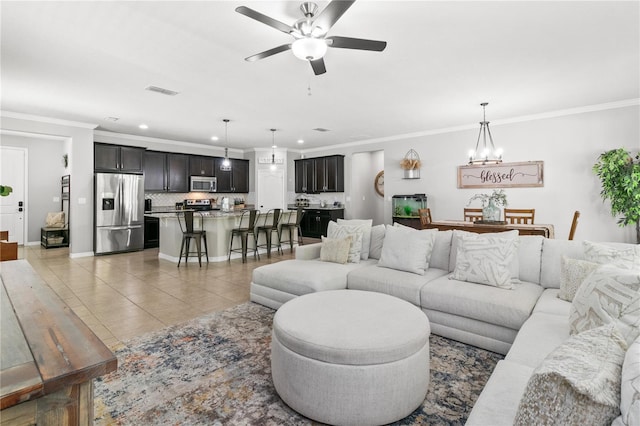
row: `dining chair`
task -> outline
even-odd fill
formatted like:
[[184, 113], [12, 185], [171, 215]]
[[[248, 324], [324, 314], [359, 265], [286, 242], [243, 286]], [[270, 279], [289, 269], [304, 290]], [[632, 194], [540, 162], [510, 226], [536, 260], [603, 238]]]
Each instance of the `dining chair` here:
[[480, 220], [482, 220], [483, 217], [482, 212], [482, 208], [464, 208], [464, 221], [473, 222]]
[[504, 208], [504, 215], [505, 221], [511, 224], [534, 224], [535, 209], [512, 209]]
[[430, 213], [430, 208], [425, 208], [423, 209], [418, 209], [418, 212], [420, 220], [421, 228], [425, 229], [426, 226], [432, 222], [431, 211]]
[[[236, 227], [231, 230], [230, 237], [228, 255], [228, 261], [231, 261], [231, 252], [242, 252], [242, 262], [245, 263], [247, 258], [248, 240], [249, 233], [250, 235], [255, 236], [254, 231], [258, 212], [254, 209], [249, 210], [243, 210], [237, 227]], [[236, 236], [240, 238], [241, 242], [241, 249], [233, 249], [233, 241]], [[256, 256], [257, 250], [254, 245], [254, 259]], [[255, 237], [251, 239], [255, 241]]]
[[568, 240], [573, 240], [577, 226], [579, 215], [580, 217], [580, 213], [579, 211], [575, 211], [574, 213], [572, 222], [569, 235]]
[[[209, 263], [206, 235], [206, 231], [203, 229], [204, 221], [201, 213], [200, 222], [201, 226], [199, 230], [194, 229], [194, 211], [177, 212], [177, 218], [183, 235], [182, 239], [178, 265], [179, 268], [183, 253], [185, 257], [185, 262], [188, 266], [188, 258], [189, 254], [194, 254], [198, 256], [198, 261], [201, 268], [201, 258], [203, 254], [201, 251], [202, 242], [204, 242], [204, 253], [207, 263]], [[190, 244], [192, 239], [196, 242], [196, 251], [194, 252], [190, 251]]]

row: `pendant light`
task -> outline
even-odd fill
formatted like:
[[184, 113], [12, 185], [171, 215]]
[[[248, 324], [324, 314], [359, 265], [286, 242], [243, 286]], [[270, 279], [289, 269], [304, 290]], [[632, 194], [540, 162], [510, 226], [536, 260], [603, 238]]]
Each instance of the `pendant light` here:
[[270, 129], [272, 133], [272, 156], [270, 168], [273, 172], [274, 171], [278, 168], [277, 167], [275, 160], [275, 147], [276, 149], [275, 140], [275, 135], [276, 129], [271, 128], [273, 129]]
[[[220, 167], [221, 172], [222, 171], [230, 171], [231, 169], [231, 163], [228, 156], [228, 147], [225, 147], [225, 154], [224, 159]], [[222, 119], [225, 124], [225, 145], [228, 145], [228, 124], [230, 120], [228, 119]]]
[[[480, 104], [483, 108], [483, 121], [479, 123], [481, 125], [475, 149], [469, 151], [469, 160], [468, 164], [498, 164], [502, 162], [502, 156], [503, 152], [501, 148], [496, 149], [489, 128], [489, 123], [486, 119], [486, 111], [487, 101]], [[483, 146], [481, 151], [479, 151], [481, 138], [483, 142]], [[488, 135], [491, 149], [487, 144], [487, 135]]]

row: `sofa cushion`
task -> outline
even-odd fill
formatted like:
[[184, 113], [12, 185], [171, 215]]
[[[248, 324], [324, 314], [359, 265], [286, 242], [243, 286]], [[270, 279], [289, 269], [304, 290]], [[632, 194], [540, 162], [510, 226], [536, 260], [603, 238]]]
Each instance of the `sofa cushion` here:
[[320, 253], [320, 260], [322, 261], [343, 264], [347, 262], [352, 241], [352, 237], [348, 236], [340, 239], [333, 239], [322, 236], [322, 245]]
[[519, 280], [539, 284], [540, 282], [540, 265], [542, 253], [542, 246], [544, 237], [537, 235], [522, 235], [517, 238], [520, 242], [517, 252], [518, 260], [518, 266]]
[[429, 267], [449, 271], [449, 262], [450, 260], [453, 230], [437, 231], [434, 244], [429, 263]]
[[[457, 250], [460, 239], [464, 236], [475, 236], [480, 238], [493, 237], [498, 237], [506, 239], [517, 239], [519, 235], [517, 230], [494, 233], [483, 233], [481, 234], [458, 230], [453, 230], [451, 246], [451, 252], [449, 264], [449, 271], [454, 271], [457, 259]], [[519, 261], [518, 257], [514, 257], [510, 266], [511, 276], [517, 279], [519, 276]]]
[[427, 282], [449, 273], [444, 270], [433, 268], [429, 268], [424, 275], [420, 275], [383, 267], [375, 266], [369, 266], [351, 271], [348, 276], [347, 280], [349, 289], [373, 291], [388, 294], [405, 300], [417, 306], [420, 306], [420, 291]]
[[640, 270], [636, 271], [627, 269], [622, 269], [609, 265], [603, 265], [590, 275], [579, 288], [573, 301], [569, 319], [572, 334], [580, 333], [602, 325], [614, 323], [629, 345], [640, 335]]
[[356, 226], [357, 228], [362, 230], [363, 234], [361, 257], [362, 260], [367, 260], [369, 257], [369, 253], [370, 249], [371, 239], [372, 219], [352, 219], [348, 220], [337, 218], [337, 224], [339, 225]]
[[429, 261], [437, 230], [433, 232], [420, 231], [403, 229], [391, 226], [387, 226], [381, 255], [378, 266], [410, 272], [421, 275], [424, 275], [429, 265]]
[[507, 327], [518, 330], [530, 315], [535, 304], [544, 289], [536, 284], [523, 282], [515, 285], [513, 289], [508, 291], [494, 287], [480, 285], [463, 281], [451, 280], [447, 276], [443, 276], [427, 283], [421, 290], [421, 307], [428, 309], [446, 312], [453, 314]]
[[351, 237], [351, 242], [348, 255], [348, 263], [359, 263], [361, 259], [361, 254], [363, 246], [364, 225], [339, 225], [332, 221], [328, 223], [327, 233], [327, 237], [333, 239], [341, 239], [347, 237]]
[[612, 425], [615, 426], [629, 426], [640, 425], [640, 338], [637, 338], [630, 346], [625, 355], [622, 367], [621, 384], [621, 399], [620, 408], [621, 414]]
[[558, 294], [559, 298], [569, 302], [572, 301], [578, 289], [588, 275], [590, 274], [598, 268], [599, 264], [584, 260], [572, 259], [562, 254], [561, 262], [560, 290]]
[[572, 240], [547, 239], [545, 238], [543, 242], [541, 261], [541, 269], [540, 284], [546, 288], [560, 288], [561, 264], [560, 259], [563, 254], [570, 258], [579, 259], [584, 259], [584, 251], [581, 242]]
[[590, 261], [600, 264], [610, 264], [620, 268], [640, 270], [640, 245], [632, 246], [625, 248], [617, 248], [603, 244], [595, 243], [588, 241], [584, 241], [583, 243], [585, 258]]
[[478, 235], [463, 235], [458, 240], [456, 266], [450, 278], [464, 281], [493, 286], [504, 289], [512, 289], [512, 283], [511, 272], [509, 268], [516, 256], [516, 252], [519, 241], [518, 239], [506, 239], [494, 236], [479, 237]]
[[369, 258], [379, 259], [381, 255], [384, 239], [386, 229], [384, 224], [380, 224], [372, 227], [371, 232], [371, 240], [369, 254]]
[[534, 368], [538, 367], [549, 354], [569, 338], [569, 324], [566, 316], [562, 316], [546, 313], [533, 313], [529, 319], [523, 324], [518, 333], [508, 354], [505, 359]]
[[254, 269], [252, 282], [267, 287], [273, 288], [290, 294], [299, 295], [320, 291], [343, 289], [347, 289], [347, 275], [350, 271], [376, 262], [372, 260], [364, 261], [358, 264], [351, 263], [341, 264], [325, 262], [318, 260], [287, 260], [263, 266]]
[[621, 369], [627, 344], [612, 324], [593, 329], [572, 337], [553, 351], [535, 371], [529, 381], [518, 408], [514, 425], [549, 424], [570, 424], [609, 425], [619, 415]]
[[545, 289], [536, 304], [533, 313], [537, 313], [539, 312], [562, 316], [568, 327], [568, 319], [571, 307], [571, 302], [568, 302], [557, 297], [560, 289]]

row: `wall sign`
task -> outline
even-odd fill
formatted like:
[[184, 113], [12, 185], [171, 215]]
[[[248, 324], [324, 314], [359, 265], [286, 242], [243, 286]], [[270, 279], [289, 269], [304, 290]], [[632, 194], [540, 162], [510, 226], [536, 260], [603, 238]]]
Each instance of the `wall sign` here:
[[528, 162], [507, 163], [480, 165], [466, 165], [458, 167], [458, 188], [499, 188], [522, 187], [538, 187], [543, 186], [543, 161], [530, 161]]
[[[270, 156], [268, 157], [258, 157], [258, 164], [271, 164], [272, 162], [272, 157]], [[277, 164], [284, 164], [284, 158], [275, 157], [274, 159], [274, 163]]]

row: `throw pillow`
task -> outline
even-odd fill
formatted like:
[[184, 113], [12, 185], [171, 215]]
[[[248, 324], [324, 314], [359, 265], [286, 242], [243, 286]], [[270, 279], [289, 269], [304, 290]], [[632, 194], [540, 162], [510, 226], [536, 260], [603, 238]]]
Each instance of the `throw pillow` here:
[[[476, 236], [480, 238], [498, 237], [505, 239], [519, 239], [519, 232], [515, 230], [493, 233], [483, 233], [481, 234], [458, 230], [454, 230], [451, 243], [451, 252], [449, 266], [449, 271], [453, 271], [455, 268], [457, 257], [457, 249], [460, 239], [464, 236]], [[516, 282], [519, 278], [519, 259], [517, 253], [513, 258], [512, 263], [508, 266], [511, 272], [511, 276]]]
[[519, 243], [519, 239], [506, 239], [494, 236], [482, 237], [475, 235], [462, 235], [458, 242], [456, 264], [453, 274], [448, 278], [488, 285], [506, 289], [513, 289], [510, 267], [516, 254]]
[[371, 241], [369, 254], [369, 258], [380, 259], [381, 254], [384, 240], [385, 232], [385, 225], [381, 224], [372, 227], [371, 232]]
[[621, 386], [621, 396], [620, 407], [621, 415], [614, 421], [613, 426], [629, 426], [640, 425], [640, 337], [632, 343], [627, 351], [622, 365]]
[[619, 268], [632, 269], [640, 269], [640, 245], [628, 248], [620, 249], [605, 245], [587, 241], [583, 241], [583, 246], [586, 260], [601, 264], [611, 264]]
[[48, 212], [46, 217], [45, 226], [52, 228], [65, 228], [65, 212]]
[[352, 237], [351, 248], [350, 246], [348, 262], [351, 263], [360, 263], [362, 246], [363, 235], [362, 226], [340, 225], [332, 221], [328, 223], [327, 236], [329, 238], [338, 239], [350, 236]]
[[361, 257], [362, 260], [367, 260], [369, 256], [371, 241], [372, 219], [352, 219], [348, 220], [342, 219], [337, 219], [337, 225], [344, 225], [355, 226], [362, 230], [363, 234]]
[[414, 230], [407, 230], [387, 225], [381, 254], [378, 266], [424, 275], [429, 266], [429, 261], [437, 230], [434, 232], [417, 232]]
[[569, 319], [570, 330], [571, 334], [577, 334], [602, 325], [614, 323], [618, 328], [625, 339], [629, 344], [635, 340], [640, 333], [640, 271], [616, 268], [608, 264], [600, 267], [585, 279], [583, 283], [578, 289], [572, 303]]
[[350, 236], [340, 239], [333, 239], [322, 236], [322, 243], [320, 251], [320, 260], [323, 261], [343, 264], [347, 262], [352, 239]]
[[599, 264], [592, 262], [576, 259], [569, 258], [563, 255], [561, 259], [560, 289], [557, 297], [566, 301], [572, 302], [577, 290], [587, 276], [600, 266]]
[[614, 325], [609, 325], [593, 329], [570, 338], [550, 353], [531, 376], [517, 410], [514, 425], [552, 424], [563, 425], [609, 425], [619, 415], [621, 374], [626, 344]]

